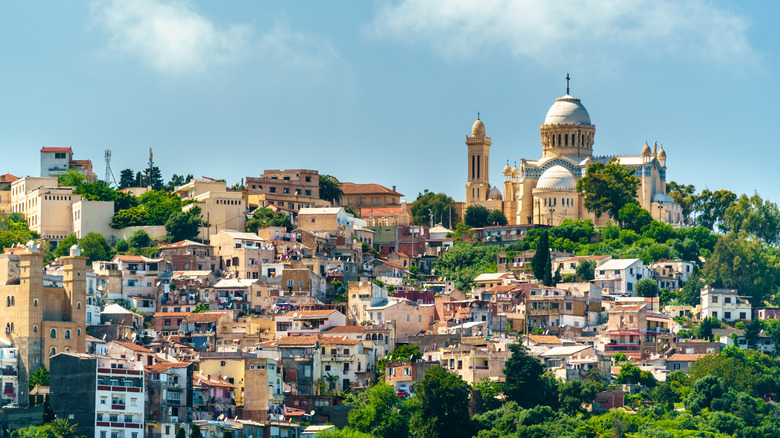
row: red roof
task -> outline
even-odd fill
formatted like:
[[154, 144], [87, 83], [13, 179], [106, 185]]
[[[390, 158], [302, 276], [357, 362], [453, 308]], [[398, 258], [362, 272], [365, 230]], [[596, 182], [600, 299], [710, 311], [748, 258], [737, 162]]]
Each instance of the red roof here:
[[355, 345], [359, 343], [359, 340], [352, 339], [348, 339], [344, 337], [326, 336], [320, 336], [319, 339], [320, 344], [329, 345]]
[[171, 368], [185, 368], [191, 364], [191, 362], [179, 362], [175, 363], [161, 363], [150, 366], [146, 366], [145, 368], [147, 372], [158, 373], [163, 372]]
[[674, 362], [693, 362], [704, 357], [709, 354], [689, 354], [677, 353], [672, 355], [667, 358], [667, 362], [671, 361]]
[[137, 352], [148, 353], [153, 354], [153, 351], [139, 345], [133, 343], [120, 341], [114, 341], [116, 344], [132, 350]]
[[189, 314], [183, 321], [185, 323], [204, 323], [215, 322], [229, 313], [225, 311], [201, 311], [203, 312], [193, 313]]
[[209, 246], [204, 244], [197, 242], [189, 240], [181, 240], [183, 241], [176, 242], [171, 244], [158, 247], [158, 249], [162, 250], [165, 249], [169, 249], [180, 248], [190, 246]]
[[341, 187], [343, 195], [362, 194], [387, 194], [404, 197], [404, 195], [393, 190], [387, 188], [378, 184], [371, 183], [365, 184], [346, 183], [342, 183]]
[[68, 147], [42, 147], [40, 152], [72, 152], [72, 148]]
[[206, 376], [199, 374], [193, 374], [193, 381], [194, 385], [199, 386], [206, 386], [219, 387], [230, 388], [232, 389], [236, 387], [227, 381], [213, 376]]
[[116, 254], [115, 259], [120, 260], [124, 262], [138, 262], [142, 263], [146, 260], [141, 256], [133, 255], [117, 255]]
[[282, 337], [277, 341], [277, 345], [289, 345], [293, 346], [300, 345], [312, 345], [316, 343], [318, 339], [317, 336], [289, 336], [287, 337]]
[[9, 183], [18, 180], [18, 177], [15, 176], [9, 173], [2, 175], [0, 175], [0, 183]]
[[188, 316], [192, 312], [157, 312], [153, 314], [153, 318], [168, 317], [184, 317]]

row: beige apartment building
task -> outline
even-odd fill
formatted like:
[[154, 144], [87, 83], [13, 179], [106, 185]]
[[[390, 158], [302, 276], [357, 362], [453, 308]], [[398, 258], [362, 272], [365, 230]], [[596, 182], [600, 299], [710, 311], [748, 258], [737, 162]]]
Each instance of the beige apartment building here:
[[262, 263], [274, 263], [274, 247], [270, 242], [254, 234], [243, 232], [222, 230], [211, 237], [211, 244], [214, 249], [214, 254], [221, 258], [220, 269], [224, 272], [224, 276], [229, 278], [252, 279], [260, 279], [262, 272]]
[[195, 203], [186, 205], [181, 209], [186, 212], [197, 206], [201, 209], [201, 218], [208, 223], [209, 227], [202, 227], [199, 238], [208, 240], [222, 230], [234, 230], [241, 231], [245, 230], [247, 205], [242, 192], [228, 190], [225, 181], [217, 181], [210, 178], [192, 179], [186, 184], [176, 188], [176, 193], [185, 201], [194, 199]]
[[268, 207], [272, 205], [293, 211], [309, 207], [323, 207], [331, 205], [326, 201], [319, 199], [319, 175], [316, 170], [296, 169], [286, 170], [267, 170], [259, 177], [247, 177], [245, 186], [249, 195], [250, 207]]
[[341, 187], [343, 194], [338, 206], [348, 206], [358, 211], [372, 208], [401, 207], [401, 199], [404, 195], [397, 192], [395, 186], [391, 189], [385, 187], [378, 184], [370, 183], [365, 184], [347, 183], [342, 183]]

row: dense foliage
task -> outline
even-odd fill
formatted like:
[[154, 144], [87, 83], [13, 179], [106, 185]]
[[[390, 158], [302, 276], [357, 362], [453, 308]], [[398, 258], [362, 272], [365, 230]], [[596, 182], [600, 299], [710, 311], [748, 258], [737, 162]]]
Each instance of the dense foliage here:
[[423, 193], [419, 193], [417, 199], [410, 205], [410, 211], [413, 217], [413, 222], [418, 225], [425, 225], [430, 223], [431, 213], [433, 216], [434, 222], [441, 221], [443, 225], [448, 226], [450, 223], [454, 224], [460, 221], [455, 212], [455, 201], [449, 196], [443, 193], [435, 193], [431, 192], [426, 189]]

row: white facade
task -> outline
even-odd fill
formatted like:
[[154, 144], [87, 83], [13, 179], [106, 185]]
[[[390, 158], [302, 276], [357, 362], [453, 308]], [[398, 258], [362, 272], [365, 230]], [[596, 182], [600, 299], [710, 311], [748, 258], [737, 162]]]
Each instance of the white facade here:
[[643, 263], [640, 259], [615, 259], [609, 261], [595, 269], [595, 281], [598, 286], [609, 290], [611, 294], [635, 295], [635, 286], [638, 281], [644, 278], [652, 278], [652, 273]]
[[72, 214], [73, 232], [79, 239], [92, 232], [101, 234], [107, 239], [115, 234], [115, 230], [110, 227], [111, 220], [114, 214], [114, 202], [110, 201], [98, 201], [78, 200], [72, 204], [71, 208]]
[[143, 362], [137, 362], [98, 357], [97, 388], [95, 400], [96, 423], [95, 432], [95, 438], [140, 438], [144, 436], [144, 421], [145, 401], [144, 372]]
[[739, 296], [737, 290], [729, 289], [717, 289], [706, 287], [701, 290], [701, 314], [702, 318], [714, 317], [723, 321], [748, 321], [752, 319], [752, 306], [750, 303], [750, 297], [743, 296]]
[[87, 325], [95, 324], [96, 325], [101, 324], [101, 297], [97, 285], [97, 274], [92, 271], [88, 271], [86, 277], [86, 295], [87, 299], [86, 310], [86, 321]]
[[19, 402], [18, 395], [19, 390], [18, 377], [19, 355], [18, 348], [13, 347], [12, 343], [6, 339], [0, 338], [0, 385], [2, 385], [2, 406]]
[[72, 151], [68, 148], [50, 148], [54, 150], [50, 151], [42, 150], [40, 156], [40, 160], [41, 169], [40, 173], [41, 177], [54, 177], [65, 172], [69, 169], [69, 164], [72, 157]]

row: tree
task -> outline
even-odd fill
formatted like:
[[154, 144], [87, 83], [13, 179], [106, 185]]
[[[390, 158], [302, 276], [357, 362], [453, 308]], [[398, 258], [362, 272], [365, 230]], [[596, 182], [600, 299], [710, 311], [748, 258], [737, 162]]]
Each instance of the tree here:
[[143, 207], [143, 209], [148, 215], [148, 223], [144, 225], [163, 225], [174, 212], [181, 211], [182, 204], [182, 200], [178, 195], [157, 190], [153, 190], [145, 193], [138, 198], [139, 202]]
[[177, 430], [176, 434], [176, 438], [187, 438], [186, 435], [186, 430], [182, 427], [178, 427]]
[[197, 308], [193, 309], [191, 313], [199, 313], [203, 311], [207, 311], [210, 310], [210, 306], [208, 304], [204, 303], [200, 303], [195, 307]]
[[337, 205], [343, 196], [343, 192], [341, 188], [341, 184], [338, 179], [330, 175], [319, 174], [319, 195], [320, 199], [330, 202], [333, 205]]
[[619, 212], [626, 204], [635, 203], [636, 194], [639, 183], [639, 179], [634, 174], [635, 170], [619, 164], [618, 158], [614, 158], [607, 164], [596, 162], [589, 165], [585, 176], [579, 179], [576, 186], [577, 192], [583, 194], [585, 207], [599, 218], [606, 212], [613, 220], [619, 220]]
[[757, 238], [768, 244], [772, 244], [776, 242], [780, 228], [780, 211], [775, 203], [764, 201], [757, 193], [749, 198], [743, 194], [737, 201], [727, 208], [724, 214], [725, 230], [737, 233], [743, 231], [749, 235]]
[[119, 189], [125, 189], [123, 188], [133, 187], [137, 186], [138, 181], [135, 177], [135, 173], [132, 169], [126, 168], [121, 171], [120, 174]]
[[89, 182], [89, 181], [85, 173], [74, 169], [71, 169], [64, 172], [58, 176], [58, 185], [63, 186], [77, 187], [82, 184]]
[[82, 251], [82, 256], [89, 258], [90, 262], [101, 260], [109, 260], [111, 255], [111, 248], [104, 237], [104, 236], [98, 233], [91, 232], [89, 233], [79, 240], [79, 245]]
[[624, 229], [629, 229], [634, 231], [639, 234], [643, 233], [643, 229], [651, 224], [653, 220], [649, 212], [635, 203], [628, 203], [621, 208], [618, 214], [618, 218]]
[[19, 243], [23, 244], [40, 237], [38, 234], [30, 230], [24, 216], [20, 213], [4, 214], [0, 213], [0, 249], [7, 248]]
[[697, 224], [703, 226], [712, 231], [716, 226], [720, 228], [725, 224], [724, 220], [726, 210], [736, 201], [736, 194], [727, 190], [721, 190], [714, 192], [705, 189], [696, 197], [695, 206], [695, 210], [697, 214], [696, 221]]
[[737, 289], [740, 295], [750, 296], [753, 306], [760, 306], [766, 297], [773, 289], [777, 268], [764, 251], [759, 242], [745, 240], [733, 233], [731, 233], [719, 239], [712, 254], [703, 268], [702, 275], [707, 282], [715, 287], [721, 287]]
[[275, 212], [269, 208], [257, 208], [252, 214], [252, 218], [246, 222], [246, 231], [256, 233], [258, 229], [272, 226], [285, 227], [292, 227], [292, 224], [289, 215], [282, 212]]
[[515, 402], [522, 407], [529, 408], [541, 403], [548, 395], [543, 394], [542, 389], [544, 385], [542, 377], [544, 373], [544, 367], [538, 358], [529, 355], [525, 347], [521, 344], [510, 344], [509, 348], [512, 354], [505, 363], [504, 373], [506, 377], [504, 385], [504, 393], [507, 400]]
[[[531, 264], [534, 275], [537, 280], [543, 281], [546, 274], [547, 276], [548, 262], [550, 261], [549, 238], [547, 230], [544, 230], [540, 236], [535, 253], [532, 259]], [[551, 277], [551, 272], [549, 274]]]
[[418, 345], [410, 344], [400, 344], [386, 356], [392, 362], [415, 362], [422, 358], [422, 354]]
[[552, 257], [548, 256], [545, 264], [543, 281], [543, 285], [549, 287], [554, 286], [553, 282], [552, 269], [551, 258]]
[[420, 405], [420, 409], [415, 411], [411, 419], [412, 436], [423, 438], [436, 437], [472, 437], [473, 426], [469, 417], [468, 400], [470, 392], [470, 387], [459, 375], [451, 373], [440, 366], [435, 366], [426, 370], [423, 379], [413, 386], [413, 390]]
[[697, 325], [694, 329], [694, 334], [698, 339], [712, 340], [714, 339], [713, 330], [721, 327], [721, 323], [715, 316], [707, 318], [702, 319], [701, 323]]
[[56, 418], [53, 422], [49, 423], [49, 427], [54, 437], [59, 438], [73, 438], [77, 437], [76, 430], [76, 424], [71, 424], [68, 419], [62, 418]]
[[70, 234], [63, 239], [54, 250], [54, 257], [61, 257], [69, 255], [69, 251], [72, 246], [78, 244], [78, 237], [74, 234]]
[[148, 247], [151, 243], [151, 239], [147, 232], [141, 229], [134, 232], [128, 241], [129, 247], [137, 249]]
[[639, 384], [651, 388], [657, 385], [657, 381], [650, 372], [641, 370], [633, 364], [626, 362], [621, 366], [621, 370], [617, 377], [617, 383]]
[[590, 404], [593, 402], [596, 393], [595, 386], [591, 384], [585, 384], [578, 380], [560, 383], [558, 389], [559, 403], [562, 411], [570, 415], [575, 415], [581, 412], [586, 412], [582, 405]]
[[147, 187], [151, 186], [152, 190], [156, 191], [163, 190], [163, 185], [164, 183], [160, 169], [156, 166], [151, 166], [144, 170], [141, 176], [142, 182], [142, 187]]
[[138, 199], [131, 193], [121, 191], [117, 191], [114, 196], [114, 213], [124, 210], [139, 206]]
[[635, 288], [637, 296], [644, 297], [657, 297], [659, 290], [657, 282], [654, 280], [649, 278], [645, 278], [640, 280], [636, 283]]
[[490, 210], [483, 206], [479, 205], [471, 205], [465, 210], [463, 221], [469, 226], [473, 228], [481, 228], [486, 226], [488, 217], [490, 214]]
[[458, 223], [458, 217], [456, 213], [455, 202], [452, 198], [443, 193], [434, 193], [427, 190], [418, 194], [417, 198], [410, 208], [414, 223], [418, 225], [428, 225], [430, 222], [430, 215], [432, 212], [435, 223], [437, 218], [446, 226]]
[[193, 239], [198, 236], [199, 228], [202, 224], [200, 217], [200, 208], [195, 207], [186, 212], [179, 211], [172, 214], [165, 224], [165, 229], [172, 235], [172, 240], [176, 242], [189, 239]]
[[110, 222], [110, 226], [115, 229], [119, 229], [132, 226], [141, 226], [149, 224], [149, 214], [140, 207], [133, 207], [123, 210], [117, 211]]
[[349, 425], [356, 430], [376, 437], [393, 438], [405, 438], [409, 436], [409, 426], [408, 413], [402, 399], [397, 396], [394, 386], [384, 383], [378, 383], [365, 391], [348, 395], [345, 403], [353, 407], [349, 414]]
[[691, 215], [694, 210], [696, 199], [695, 191], [696, 192], [695, 186], [691, 185], [679, 184], [673, 181], [669, 181], [666, 186], [666, 192], [681, 208], [684, 223], [689, 224], [693, 221]]
[[193, 424], [190, 429], [190, 438], [203, 438], [199, 425]]
[[489, 226], [504, 226], [508, 224], [508, 220], [502, 211], [498, 209], [494, 210], [491, 210], [487, 218], [486, 225]]
[[503, 392], [503, 383], [490, 380], [489, 378], [484, 377], [477, 383], [473, 385], [474, 390], [478, 391], [481, 401], [481, 405], [480, 407], [482, 412], [500, 408], [502, 403], [498, 396]]
[[189, 174], [185, 176], [183, 175], [173, 174], [171, 178], [165, 186], [165, 190], [170, 191], [174, 191], [177, 187], [182, 186], [186, 184], [193, 179], [193, 175]]
[[115, 247], [117, 252], [122, 253], [123, 253], [129, 250], [129, 245], [127, 240], [123, 239], [122, 239], [118, 241], [117, 240]]
[[589, 281], [595, 279], [595, 269], [596, 265], [595, 261], [589, 260], [581, 260], [577, 266], [575, 272], [578, 277], [583, 281]]
[[36, 386], [49, 386], [50, 382], [50, 373], [41, 365], [36, 371], [29, 375], [29, 389], [32, 390]]

